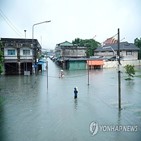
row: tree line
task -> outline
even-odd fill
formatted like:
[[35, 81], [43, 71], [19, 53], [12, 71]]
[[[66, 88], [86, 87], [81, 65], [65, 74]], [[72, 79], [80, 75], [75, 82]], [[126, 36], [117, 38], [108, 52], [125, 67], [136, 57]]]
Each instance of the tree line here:
[[93, 39], [85, 39], [75, 38], [72, 42], [74, 45], [87, 47], [86, 54], [87, 57], [93, 56], [94, 52], [95, 49], [101, 45], [99, 42]]

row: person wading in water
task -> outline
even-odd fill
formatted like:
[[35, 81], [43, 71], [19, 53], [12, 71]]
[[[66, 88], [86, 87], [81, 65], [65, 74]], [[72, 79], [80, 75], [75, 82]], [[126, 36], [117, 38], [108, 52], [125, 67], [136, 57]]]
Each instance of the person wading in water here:
[[78, 90], [76, 86], [74, 89], [74, 99], [77, 99]]

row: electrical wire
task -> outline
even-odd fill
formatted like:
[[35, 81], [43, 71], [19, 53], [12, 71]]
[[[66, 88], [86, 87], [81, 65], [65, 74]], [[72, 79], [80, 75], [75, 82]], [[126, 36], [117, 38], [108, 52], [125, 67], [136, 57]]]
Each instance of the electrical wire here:
[[0, 8], [0, 15], [9, 26], [18, 36], [22, 37], [24, 35], [20, 34], [22, 33], [18, 31], [18, 30], [14, 25], [8, 18]]

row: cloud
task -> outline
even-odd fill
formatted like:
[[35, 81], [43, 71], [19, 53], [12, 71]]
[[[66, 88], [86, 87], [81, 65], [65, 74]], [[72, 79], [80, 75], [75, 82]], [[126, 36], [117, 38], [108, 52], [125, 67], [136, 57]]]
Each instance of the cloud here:
[[[117, 33], [117, 28], [121, 28], [121, 38], [124, 37], [130, 42], [140, 35], [141, 28], [140, 13], [141, 12], [140, 7], [141, 2], [138, 0], [123, 0], [125, 1], [117, 0], [73, 0], [69, 1], [65, 0], [23, 0], [25, 1], [13, 0], [11, 3], [5, 0], [5, 4], [2, 5], [2, 9], [7, 16], [22, 33], [24, 38], [24, 29], [28, 30], [27, 31], [27, 37], [31, 39], [32, 29], [33, 24], [47, 20], [51, 20], [51, 23], [46, 24], [38, 26], [36, 26], [35, 32], [35, 36], [40, 42], [42, 36], [42, 43], [45, 47], [50, 48], [54, 48], [57, 43], [62, 42], [66, 40], [71, 41], [78, 37], [81, 38], [87, 39], [91, 38], [95, 35], [97, 35], [95, 39], [101, 42]], [[9, 27], [4, 21], [0, 23], [1, 29], [0, 37], [4, 35], [8, 37], [19, 37], [11, 28], [9, 31]]]

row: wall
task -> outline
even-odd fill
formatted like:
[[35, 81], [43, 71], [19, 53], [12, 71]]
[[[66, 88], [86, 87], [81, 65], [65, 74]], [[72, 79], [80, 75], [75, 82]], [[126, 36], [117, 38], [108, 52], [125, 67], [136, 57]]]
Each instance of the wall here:
[[[126, 60], [123, 61], [124, 60], [120, 61], [123, 67], [127, 65], [127, 64], [137, 66], [141, 65], [141, 60], [134, 60], [128, 61], [130, 60], [126, 61]], [[116, 68], [118, 64], [118, 62], [116, 61], [105, 61], [103, 67], [104, 68]]]
[[80, 48], [75, 49], [71, 48], [72, 49], [66, 49], [64, 50], [64, 54], [63, 55], [67, 57], [74, 57], [72, 56], [77, 57], [81, 57], [82, 55], [82, 57], [85, 56], [86, 56], [86, 50], [84, 49], [78, 49]]
[[[10, 47], [8, 48], [4, 48], [4, 59], [17, 59], [17, 49]], [[15, 55], [8, 55], [8, 50], [10, 49], [14, 49], [15, 51]]]
[[[126, 60], [137, 60], [138, 58], [138, 51], [131, 51], [132, 53], [133, 54], [129, 55], [128, 56], [127, 51], [121, 51], [120, 54], [120, 56], [123, 56], [123, 59]], [[95, 52], [94, 55], [99, 56], [104, 56], [107, 57], [105, 56], [109, 57], [112, 56], [110, 57], [114, 56], [114, 52], [111, 51], [106, 51], [104, 52]], [[117, 53], [117, 51], [115, 51], [116, 55]]]
[[121, 56], [124, 56], [124, 58], [122, 59], [127, 60], [137, 60], [138, 58], [138, 52], [136, 51], [132, 51], [132, 54], [130, 55], [127, 54], [127, 51], [123, 51], [121, 52]]
[[[20, 59], [33, 59], [33, 56], [32, 49], [28, 48], [21, 48], [20, 51]], [[30, 55], [23, 55], [23, 50], [25, 49], [30, 50]]]
[[[105, 51], [103, 52], [94, 52], [94, 55], [97, 56], [112, 56], [110, 57], [114, 56], [114, 52], [112, 51]], [[116, 52], [116, 54], [117, 54], [117, 53]]]

